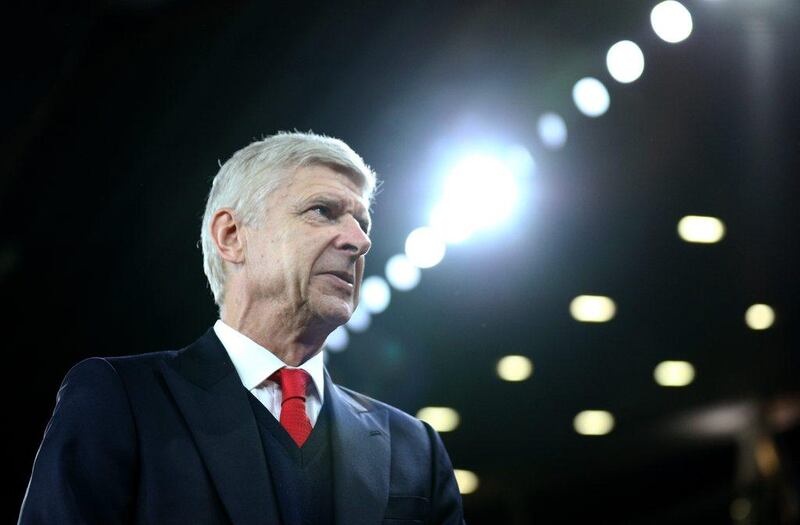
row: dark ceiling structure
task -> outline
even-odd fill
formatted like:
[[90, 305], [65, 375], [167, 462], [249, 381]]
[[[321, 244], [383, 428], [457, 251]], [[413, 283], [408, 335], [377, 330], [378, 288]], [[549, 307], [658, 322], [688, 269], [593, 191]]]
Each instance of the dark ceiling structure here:
[[[509, 227], [452, 247], [411, 292], [393, 291], [391, 305], [362, 333], [353, 333], [346, 351], [329, 355], [328, 366], [336, 381], [414, 414], [425, 405], [453, 407], [461, 417], [457, 430], [441, 434], [455, 466], [478, 474], [479, 489], [464, 496], [468, 523], [788, 523], [798, 517], [800, 389], [798, 347], [798, 177], [800, 165], [800, 4], [789, 0], [686, 0], [695, 28], [686, 41], [668, 45], [655, 35], [648, 20], [655, 1], [318, 3], [132, 1], [77, 5], [31, 3], [6, 18], [0, 207], [0, 286], [5, 303], [7, 421], [13, 422], [12, 444], [4, 449], [12, 486], [5, 521], [14, 520], [62, 377], [80, 359], [183, 348], [217, 319], [197, 244], [204, 200], [220, 162], [254, 139], [282, 130], [311, 130], [342, 138], [364, 157], [384, 182], [375, 204], [367, 275], [382, 275], [387, 259], [403, 250], [406, 234], [427, 221], [441, 149], [486, 138], [525, 146], [536, 161], [524, 205]], [[617, 84], [605, 69], [605, 53], [622, 38], [638, 42], [646, 58], [645, 74], [632, 84]], [[601, 117], [587, 118], [576, 109], [570, 95], [573, 84], [584, 75], [599, 78], [609, 89], [612, 105]], [[675, 231], [681, 216], [719, 216], [727, 228], [721, 243], [684, 243]], [[618, 312], [609, 323], [579, 323], [569, 314], [570, 301], [582, 293], [613, 297]], [[653, 382], [653, 368], [663, 360], [689, 360], [698, 374], [686, 388], [665, 388]], [[617, 426], [606, 436], [581, 436], [572, 428], [575, 415], [586, 408], [611, 411]], [[550, 110], [563, 116], [570, 134], [563, 149], [548, 150], [537, 137], [537, 118]], [[533, 376], [522, 382], [503, 382], [494, 371], [498, 359], [509, 354], [527, 355], [535, 365]], [[768, 330], [750, 330], [743, 314], [754, 303], [771, 304], [777, 319]], [[770, 450], [778, 467], [763, 471]]]

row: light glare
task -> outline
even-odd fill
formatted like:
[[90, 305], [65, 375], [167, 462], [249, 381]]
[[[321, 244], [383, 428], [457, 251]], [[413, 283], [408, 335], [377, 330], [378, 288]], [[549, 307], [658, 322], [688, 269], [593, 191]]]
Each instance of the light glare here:
[[695, 369], [689, 362], [683, 361], [665, 361], [658, 364], [654, 371], [654, 378], [659, 385], [667, 387], [681, 387], [689, 385], [694, 379], [695, 375]]
[[460, 422], [460, 417], [457, 411], [448, 407], [432, 406], [420, 409], [417, 414], [417, 418], [427, 422], [432, 428], [438, 432], [447, 432], [455, 430], [458, 426]]
[[361, 303], [370, 313], [377, 314], [381, 313], [388, 307], [391, 297], [391, 291], [389, 286], [383, 278], [379, 276], [371, 276], [363, 281], [361, 288]]
[[521, 355], [510, 355], [504, 357], [498, 361], [496, 369], [499, 377], [506, 381], [514, 382], [523, 381], [529, 378], [533, 371], [533, 364], [529, 358]]
[[554, 112], [547, 112], [539, 117], [537, 125], [538, 134], [544, 146], [550, 149], [560, 149], [566, 144], [568, 132], [566, 124], [563, 118]]
[[451, 244], [458, 244], [465, 241], [471, 237], [474, 232], [474, 225], [468, 221], [462, 216], [463, 211], [460, 204], [455, 202], [442, 201], [435, 206], [431, 214], [430, 221], [431, 227], [436, 230], [446, 243]]
[[478, 489], [479, 483], [478, 476], [472, 471], [460, 469], [454, 469], [454, 472], [460, 494], [469, 494], [473, 493]]
[[621, 83], [629, 83], [635, 81], [642, 75], [644, 68], [644, 57], [642, 52], [638, 45], [631, 41], [627, 40], [623, 40], [613, 45], [607, 53], [606, 62], [609, 72], [614, 79]]
[[396, 289], [402, 291], [408, 291], [416, 287], [420, 281], [421, 273], [418, 267], [413, 265], [406, 255], [402, 254], [398, 254], [393, 256], [388, 260], [385, 268], [385, 272], [388, 282]]
[[405, 253], [411, 263], [419, 268], [429, 268], [435, 266], [443, 259], [446, 250], [446, 246], [439, 233], [431, 227], [421, 227], [414, 230], [408, 235], [405, 245]]
[[663, 40], [669, 43], [677, 43], [686, 39], [692, 32], [693, 24], [691, 15], [687, 8], [680, 3], [674, 0], [667, 0], [658, 4], [652, 9], [650, 17], [652, 27], [656, 34]]
[[604, 114], [608, 110], [610, 103], [610, 97], [608, 92], [604, 85], [597, 79], [590, 77], [585, 77], [578, 81], [573, 87], [572, 94], [573, 100], [578, 109], [585, 115], [589, 117], [598, 117]]
[[601, 410], [587, 410], [579, 413], [574, 419], [574, 428], [578, 434], [595, 436], [609, 434], [614, 427], [614, 419], [611, 413]]
[[518, 194], [517, 183], [513, 172], [510, 167], [499, 159], [488, 155], [470, 155], [455, 166], [446, 180], [443, 199], [448, 209], [457, 212], [461, 221], [465, 221], [474, 230], [491, 227], [504, 221], [510, 214], [516, 202]]
[[441, 199], [432, 209], [429, 223], [446, 243], [455, 244], [465, 241], [478, 231], [491, 229], [505, 223], [514, 212], [520, 198], [519, 181], [535, 171], [536, 163], [529, 150], [520, 144], [489, 151], [473, 152], [459, 157], [447, 171], [443, 183]]
[[514, 176], [524, 176], [532, 174], [536, 168], [536, 162], [529, 150], [520, 144], [509, 147], [505, 156], [505, 162]]
[[707, 244], [719, 242], [725, 236], [725, 227], [721, 220], [714, 217], [689, 215], [682, 218], [678, 224], [678, 232], [680, 237], [686, 242]]
[[769, 328], [773, 325], [775, 318], [774, 310], [768, 305], [764, 304], [752, 304], [747, 310], [745, 314], [745, 319], [747, 326], [754, 330], [765, 330]]
[[570, 313], [577, 321], [584, 322], [600, 323], [610, 321], [614, 316], [616, 312], [616, 306], [613, 300], [606, 296], [586, 295], [580, 295], [573, 299], [570, 305]]

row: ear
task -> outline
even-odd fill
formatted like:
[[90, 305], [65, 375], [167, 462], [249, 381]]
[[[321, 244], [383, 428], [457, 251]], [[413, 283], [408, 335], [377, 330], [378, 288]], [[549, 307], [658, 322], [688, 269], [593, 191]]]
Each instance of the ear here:
[[244, 232], [240, 222], [235, 219], [233, 209], [229, 208], [221, 208], [214, 213], [211, 219], [209, 227], [211, 236], [219, 254], [222, 259], [231, 263], [240, 263], [244, 262], [244, 251], [245, 243]]

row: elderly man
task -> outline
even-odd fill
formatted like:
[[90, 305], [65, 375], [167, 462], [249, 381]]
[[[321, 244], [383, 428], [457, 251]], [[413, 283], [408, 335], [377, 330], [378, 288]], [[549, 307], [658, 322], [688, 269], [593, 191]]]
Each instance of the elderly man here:
[[198, 340], [182, 350], [121, 357], [87, 359], [74, 366], [65, 377], [36, 459], [20, 516], [21, 524], [281, 524], [463, 523], [461, 502], [448, 456], [437, 434], [427, 425], [394, 408], [334, 384], [323, 367], [322, 346], [332, 330], [348, 321], [357, 304], [370, 238], [369, 204], [375, 187], [375, 175], [355, 152], [339, 140], [310, 134], [285, 133], [245, 146], [223, 165], [212, 183], [201, 230], [204, 269], [222, 318]]

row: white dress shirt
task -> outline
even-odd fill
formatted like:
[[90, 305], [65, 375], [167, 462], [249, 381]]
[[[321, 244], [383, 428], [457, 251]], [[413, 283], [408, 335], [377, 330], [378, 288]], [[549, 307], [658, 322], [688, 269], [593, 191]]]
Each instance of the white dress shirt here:
[[311, 377], [313, 387], [309, 385], [306, 401], [306, 411], [312, 426], [315, 425], [324, 400], [324, 369], [323, 352], [319, 353], [296, 368], [284, 363], [273, 353], [226, 324], [221, 320], [217, 320], [213, 328], [233, 363], [242, 383], [269, 411], [276, 419], [280, 420], [282, 393], [278, 383], [268, 378], [281, 367], [304, 369]]

